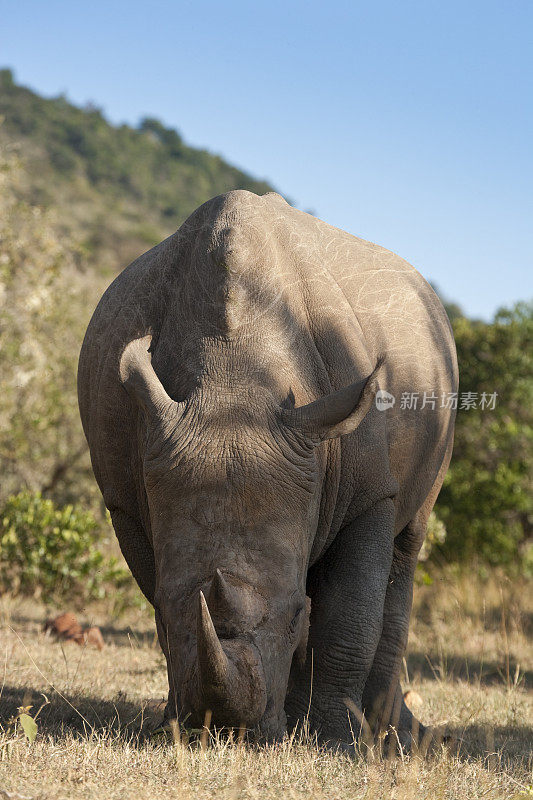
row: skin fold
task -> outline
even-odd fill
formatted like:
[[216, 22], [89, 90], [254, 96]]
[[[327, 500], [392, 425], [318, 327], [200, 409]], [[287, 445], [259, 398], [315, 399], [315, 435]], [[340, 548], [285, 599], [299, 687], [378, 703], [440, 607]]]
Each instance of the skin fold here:
[[[155, 608], [159, 641], [167, 659], [169, 686], [168, 716], [201, 724], [208, 708], [218, 726], [246, 726], [270, 741], [305, 720], [325, 743], [348, 748], [366, 720], [376, 732], [393, 724], [407, 745], [414, 722], [400, 696], [399, 671], [407, 640], [414, 571], [427, 522], [450, 460], [455, 412], [441, 404], [441, 396], [457, 391], [458, 377], [453, 337], [444, 309], [430, 286], [413, 267], [389, 251], [354, 237], [288, 205], [279, 195], [235, 191], [212, 199], [194, 212], [175, 234], [125, 268], [104, 294], [88, 327], [80, 357], [78, 381], [80, 411], [94, 470], [127, 563], [143, 592]], [[397, 401], [384, 412], [373, 402], [378, 388], [393, 394]], [[417, 394], [417, 408], [402, 408], [402, 393]]]

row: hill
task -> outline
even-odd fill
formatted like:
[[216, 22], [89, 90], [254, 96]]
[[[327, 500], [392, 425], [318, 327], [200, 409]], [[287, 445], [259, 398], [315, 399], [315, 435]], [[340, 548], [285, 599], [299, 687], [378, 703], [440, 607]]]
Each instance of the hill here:
[[187, 146], [177, 131], [166, 127], [156, 119], [144, 118], [137, 127], [110, 124], [99, 109], [91, 105], [79, 109], [63, 96], [47, 99], [16, 83], [10, 69], [0, 70], [0, 135], [4, 143], [15, 146], [26, 167], [25, 199], [31, 204], [58, 209], [61, 227], [78, 241], [84, 256], [97, 265], [100, 271], [113, 272], [174, 231], [196, 207], [211, 197], [236, 187], [262, 194], [273, 189], [267, 182], [256, 179], [208, 151]]

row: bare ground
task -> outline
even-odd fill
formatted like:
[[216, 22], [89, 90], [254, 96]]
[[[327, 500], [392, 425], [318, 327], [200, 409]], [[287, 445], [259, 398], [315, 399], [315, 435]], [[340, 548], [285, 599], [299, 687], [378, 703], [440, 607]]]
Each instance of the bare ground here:
[[[35, 602], [3, 597], [0, 602], [0, 673], [3, 677], [0, 703], [0, 798], [85, 798], [92, 800], [175, 798], [388, 798], [447, 798], [524, 798], [533, 796], [533, 699], [531, 694], [533, 599], [530, 583], [493, 577], [486, 582], [448, 572], [430, 586], [418, 587], [408, 653], [403, 676], [404, 688], [415, 690], [421, 703], [416, 712], [423, 723], [441, 726], [458, 741], [453, 748], [441, 744], [431, 756], [382, 757], [379, 744], [352, 760], [318, 749], [310, 742], [290, 740], [271, 748], [254, 748], [212, 736], [207, 748], [165, 742], [149, 735], [161, 713], [166, 687], [165, 663], [154, 636], [154, 624], [147, 612], [130, 611], [112, 622], [104, 606], [87, 608], [80, 620], [101, 626], [107, 645], [102, 652], [68, 643], [55, 643], [41, 633], [47, 610]], [[18, 724], [10, 722], [21, 706], [31, 706], [30, 715], [37, 715], [38, 738], [30, 745]]]

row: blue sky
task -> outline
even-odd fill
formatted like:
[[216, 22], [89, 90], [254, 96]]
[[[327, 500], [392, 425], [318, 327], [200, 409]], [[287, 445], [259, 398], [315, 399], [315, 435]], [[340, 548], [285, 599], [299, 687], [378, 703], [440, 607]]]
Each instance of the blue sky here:
[[0, 63], [14, 69], [17, 80], [48, 96], [64, 92], [75, 103], [95, 102], [112, 122], [134, 122], [149, 114], [178, 129], [188, 143], [209, 148], [259, 177], [265, 177], [304, 210], [310, 209], [326, 221], [398, 252], [472, 315], [489, 318], [498, 307], [533, 295], [532, 223], [533, 219], [532, 100], [533, 2], [477, 0], [351, 2], [286, 0], [209, 2], [115, 1], [83, 3], [0, 0]]

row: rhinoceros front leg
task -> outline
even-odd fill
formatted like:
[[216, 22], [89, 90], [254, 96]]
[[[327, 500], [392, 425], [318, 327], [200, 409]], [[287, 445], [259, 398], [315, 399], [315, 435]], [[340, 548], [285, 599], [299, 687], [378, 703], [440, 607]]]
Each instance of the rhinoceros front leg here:
[[134, 578], [143, 593], [152, 605], [154, 601], [155, 585], [155, 565], [153, 549], [139, 520], [117, 507], [112, 507], [110, 511], [113, 525], [121, 550]]
[[[308, 588], [311, 598], [311, 618], [306, 663], [293, 676], [293, 685], [286, 702], [289, 725], [308, 719], [310, 729], [318, 733], [320, 740], [335, 746], [350, 747], [360, 728], [363, 691], [372, 666], [382, 631], [384, 605], [393, 552], [395, 507], [391, 499], [384, 499], [342, 530], [319, 562], [309, 573]], [[347, 707], [356, 708], [355, 714]]]
[[[112, 507], [110, 511], [113, 525], [121, 550], [134, 578], [145, 596], [152, 605], [154, 604], [155, 586], [156, 582], [154, 552], [139, 519], [135, 516], [128, 514], [118, 507]], [[165, 711], [165, 718], [171, 718], [177, 716], [175, 712], [176, 702], [169, 673], [169, 693], [167, 705]], [[156, 622], [159, 639], [168, 664], [168, 654], [159, 613], [156, 608]]]

